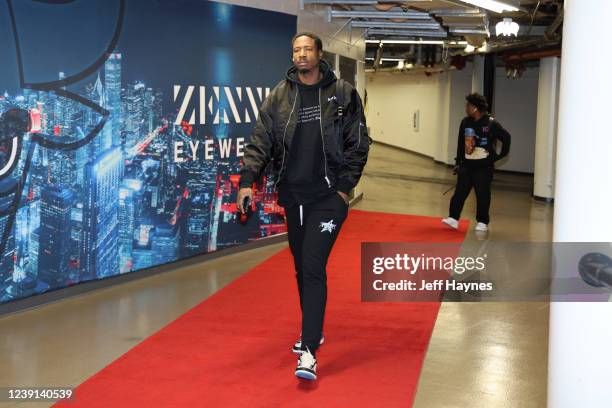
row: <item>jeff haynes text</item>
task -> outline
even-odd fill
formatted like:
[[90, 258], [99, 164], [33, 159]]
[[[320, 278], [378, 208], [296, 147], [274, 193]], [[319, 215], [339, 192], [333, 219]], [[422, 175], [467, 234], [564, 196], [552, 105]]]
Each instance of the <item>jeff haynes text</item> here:
[[373, 289], [377, 291], [439, 291], [439, 290], [468, 292], [471, 291], [489, 291], [493, 290], [493, 286], [491, 282], [462, 282], [453, 280], [440, 279], [432, 281], [422, 280], [419, 283], [407, 280], [402, 280], [398, 282], [385, 282], [382, 280], [377, 280], [373, 281]]

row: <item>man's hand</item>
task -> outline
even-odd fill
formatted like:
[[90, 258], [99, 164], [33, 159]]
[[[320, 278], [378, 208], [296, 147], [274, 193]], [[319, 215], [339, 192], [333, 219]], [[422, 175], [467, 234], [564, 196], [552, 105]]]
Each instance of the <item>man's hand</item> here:
[[246, 209], [243, 206], [244, 199], [248, 196], [251, 202], [253, 198], [253, 192], [252, 188], [246, 188], [240, 188], [240, 189], [237, 196], [237, 206], [238, 210], [242, 213], [246, 213]]
[[337, 192], [345, 202], [348, 206], [349, 204], [349, 199], [347, 194], [343, 192], [339, 191], [337, 191]]

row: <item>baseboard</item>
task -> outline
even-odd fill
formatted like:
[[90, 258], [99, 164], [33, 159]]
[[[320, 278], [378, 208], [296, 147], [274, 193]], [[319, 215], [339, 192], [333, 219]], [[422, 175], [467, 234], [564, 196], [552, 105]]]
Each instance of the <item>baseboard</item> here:
[[554, 202], [554, 198], [546, 197], [542, 197], [534, 195], [533, 194], [533, 198], [537, 201], [543, 202], [551, 204], [555, 203]]
[[[383, 142], [377, 141], [375, 139], [374, 143], [379, 144], [416, 155], [422, 157], [432, 159], [435, 163], [447, 166], [447, 167], [452, 168], [454, 165], [436, 159], [431, 156], [405, 148]], [[495, 169], [495, 172], [500, 173], [511, 174], [516, 175], [533, 177], [535, 173], [529, 172], [524, 172], [512, 170], [499, 169]]]
[[435, 161], [436, 161], [433, 157], [419, 152], [416, 152], [412, 150], [402, 147], [394, 145], [388, 143], [375, 140], [374, 139], [373, 143], [382, 145], [402, 151], [414, 154], [415, 155], [425, 158], [431, 159]]

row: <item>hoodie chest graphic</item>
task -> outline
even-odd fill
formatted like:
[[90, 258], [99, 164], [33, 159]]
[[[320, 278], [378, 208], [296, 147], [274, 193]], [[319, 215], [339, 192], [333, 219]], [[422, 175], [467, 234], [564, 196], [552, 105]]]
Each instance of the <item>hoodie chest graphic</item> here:
[[320, 108], [318, 104], [311, 106], [305, 106], [301, 107], [298, 113], [298, 124], [305, 124], [314, 121], [320, 121]]

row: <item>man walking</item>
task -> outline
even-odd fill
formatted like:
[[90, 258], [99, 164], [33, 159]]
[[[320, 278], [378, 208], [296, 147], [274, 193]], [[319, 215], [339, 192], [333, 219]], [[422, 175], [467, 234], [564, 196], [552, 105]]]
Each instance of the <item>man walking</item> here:
[[322, 58], [322, 41], [313, 33], [299, 33], [292, 39], [293, 65], [288, 71], [285, 79], [277, 85], [263, 103], [250, 142], [245, 147], [237, 204], [240, 211], [245, 212], [243, 205], [245, 198], [253, 199], [252, 185], [261, 175], [268, 163], [272, 160], [279, 195], [278, 204], [285, 207], [289, 244], [294, 260], [302, 317], [302, 333], [292, 350], [300, 355], [295, 373], [300, 378], [316, 380], [316, 352], [323, 340], [322, 332], [327, 295], [326, 266], [329, 255], [348, 212], [348, 195], [360, 178], [368, 156], [369, 145], [360, 96], [350, 84], [337, 79], [330, 67]]
[[[488, 230], [491, 193], [491, 185], [495, 163], [509, 154], [511, 136], [487, 111], [488, 105], [485, 97], [474, 92], [466, 97], [466, 116], [461, 123], [458, 138], [456, 162], [457, 181], [454, 194], [450, 202], [449, 216], [441, 221], [454, 229], [458, 228], [458, 222], [464, 203], [473, 187], [475, 191], [477, 202], [476, 231], [484, 232]], [[497, 155], [496, 146], [498, 139], [502, 144], [501, 152]]]

